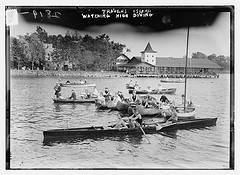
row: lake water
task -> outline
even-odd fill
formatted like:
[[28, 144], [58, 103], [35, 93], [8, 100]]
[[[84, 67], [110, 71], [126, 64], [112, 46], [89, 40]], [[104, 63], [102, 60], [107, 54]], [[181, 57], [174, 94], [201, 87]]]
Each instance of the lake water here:
[[[155, 134], [146, 134], [151, 143], [150, 145], [143, 135], [136, 136], [136, 135], [88, 138], [84, 140], [80, 138], [57, 141], [46, 143], [43, 142], [43, 131], [56, 128], [68, 128], [86, 126], [105, 125], [116, 121], [118, 112], [114, 111], [110, 112], [102, 110], [97, 110], [95, 104], [54, 104], [51, 98], [54, 93], [53, 88], [57, 79], [56, 77], [10, 77], [11, 86], [10, 127], [10, 141], [11, 155], [10, 168], [13, 169], [51, 168], [55, 169], [70, 168], [111, 168], [122, 168], [126, 169], [137, 168], [150, 169], [154, 168], [159, 169], [225, 169], [229, 168], [230, 152], [230, 75], [220, 75], [220, 79], [188, 79], [188, 97], [190, 97], [196, 106], [196, 118], [213, 117], [218, 117], [216, 126], [203, 129], [183, 130], [179, 130], [171, 135]], [[90, 78], [86, 81], [96, 83], [98, 91], [103, 91], [107, 85], [112, 93], [121, 90], [127, 98], [129, 95], [125, 87], [126, 83], [130, 81], [130, 78], [106, 78], [102, 79]], [[137, 81], [140, 87], [144, 90], [147, 86], [156, 87], [160, 83], [160, 79], [156, 78], [136, 78], [132, 81]], [[176, 87], [177, 91], [175, 95], [168, 95], [168, 98], [177, 102], [183, 93], [184, 83], [172, 84], [162, 83], [162, 87]], [[62, 96], [70, 96], [71, 89], [62, 88]], [[61, 77], [63, 83], [67, 80], [74, 81], [78, 80], [75, 78], [71, 78]], [[77, 91], [77, 95], [82, 92]], [[161, 96], [155, 96], [159, 99]]]

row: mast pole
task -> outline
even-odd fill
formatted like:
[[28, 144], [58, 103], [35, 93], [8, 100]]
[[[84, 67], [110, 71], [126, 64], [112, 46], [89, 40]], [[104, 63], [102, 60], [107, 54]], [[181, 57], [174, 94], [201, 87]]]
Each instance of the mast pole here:
[[188, 54], [188, 50], [189, 36], [189, 26], [187, 29], [187, 43], [186, 54], [185, 69], [185, 81], [184, 96], [184, 110], [186, 113], [186, 101], [187, 97], [186, 94], [187, 96], [186, 90], [187, 92], [187, 66]]

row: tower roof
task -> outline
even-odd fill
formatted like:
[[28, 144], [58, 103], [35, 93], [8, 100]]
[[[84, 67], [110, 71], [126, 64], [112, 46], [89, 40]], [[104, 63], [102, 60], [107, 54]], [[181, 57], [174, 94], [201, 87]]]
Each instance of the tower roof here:
[[144, 51], [140, 52], [143, 53], [157, 53], [155, 50], [154, 52], [149, 42], [148, 43]]

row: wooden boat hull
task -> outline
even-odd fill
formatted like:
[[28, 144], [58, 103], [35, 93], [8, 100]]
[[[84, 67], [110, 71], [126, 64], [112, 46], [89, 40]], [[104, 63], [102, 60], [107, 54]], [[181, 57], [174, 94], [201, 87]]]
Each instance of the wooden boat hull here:
[[175, 122], [177, 123], [167, 124], [167, 125], [162, 127], [159, 131], [169, 131], [173, 130], [190, 129], [196, 129], [200, 128], [207, 127], [211, 126], [216, 125], [217, 118], [204, 118], [200, 119], [190, 119], [190, 120]]
[[98, 109], [112, 109], [116, 110], [117, 108], [117, 102], [119, 101], [109, 101], [105, 102], [101, 100], [97, 99], [95, 99], [95, 105], [96, 105]]
[[[114, 136], [118, 135], [139, 134], [143, 134], [141, 129], [139, 127], [133, 128], [122, 128], [121, 130], [113, 128], [113, 126], [114, 125], [106, 127], [102, 126], [95, 126], [79, 128], [61, 129], [55, 129], [43, 131], [44, 140], [49, 139], [55, 138], [74, 137], [88, 137], [92, 136], [96, 137], [97, 136], [110, 135], [114, 135]], [[151, 124], [143, 125], [142, 128], [146, 134], [149, 134], [156, 133], [159, 131], [165, 132], [174, 130], [183, 129], [192, 129], [208, 127], [215, 125], [216, 125], [217, 118], [204, 118], [202, 119], [195, 119], [187, 121], [182, 121], [170, 124], [165, 125], [162, 125], [161, 129], [157, 130], [156, 126], [158, 125], [154, 124]]]
[[126, 84], [126, 89], [130, 89], [134, 90], [135, 86], [132, 86], [128, 84]]
[[116, 106], [117, 110], [122, 111], [129, 109], [127, 108], [132, 104], [129, 103], [118, 101]]
[[79, 83], [60, 83], [60, 86], [65, 87], [96, 87], [96, 84], [92, 83], [87, 83], [83, 84]]
[[183, 120], [194, 119], [195, 117], [195, 108], [193, 107], [188, 107], [186, 111], [187, 112], [182, 111], [180, 111], [184, 109], [180, 107], [176, 109], [180, 110], [179, 111], [178, 113], [177, 111], [177, 115], [179, 120]]
[[57, 98], [53, 98], [51, 99], [55, 102], [53, 103], [95, 103], [95, 98], [83, 99], [79, 99], [73, 100], [75, 99], [71, 99], [63, 98], [65, 99]]
[[137, 105], [136, 108], [139, 114], [141, 114], [143, 116], [152, 116], [160, 114], [162, 111], [161, 109], [153, 108], [146, 108], [142, 106]]

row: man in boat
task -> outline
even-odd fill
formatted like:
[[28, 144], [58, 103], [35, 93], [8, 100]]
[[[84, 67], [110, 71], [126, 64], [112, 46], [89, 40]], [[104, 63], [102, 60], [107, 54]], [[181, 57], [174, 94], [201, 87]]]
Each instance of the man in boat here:
[[74, 90], [72, 88], [72, 92], [70, 97], [68, 98], [71, 99], [76, 100], [76, 94]]
[[137, 97], [135, 89], [132, 93], [131, 99], [129, 99], [133, 102], [136, 102], [137, 101]]
[[109, 91], [108, 87], [105, 87], [105, 89], [103, 95], [104, 96], [106, 101], [110, 100], [110, 97], [111, 95]]
[[124, 128], [128, 128], [125, 121], [124, 122], [122, 118], [119, 114], [118, 116], [118, 120], [114, 127], [115, 128], [120, 130], [120, 129]]
[[160, 102], [163, 103], [168, 103], [169, 101], [167, 97], [166, 97], [164, 93], [163, 93], [160, 99]]
[[133, 111], [134, 113], [129, 117], [129, 121], [130, 121], [135, 125], [133, 126], [138, 127], [140, 125], [141, 126], [143, 122], [142, 123], [142, 118], [141, 114], [139, 114], [136, 108], [134, 109], [133, 107]]
[[143, 97], [141, 104], [142, 106], [148, 108], [149, 107], [148, 98], [149, 97]]
[[176, 123], [178, 120], [178, 116], [176, 110], [173, 105], [170, 105], [170, 107], [171, 115], [169, 116], [165, 116], [166, 123]]
[[118, 91], [117, 95], [118, 95], [121, 100], [124, 101], [124, 97], [121, 91]]
[[59, 98], [59, 94], [61, 90], [61, 87], [59, 82], [58, 81], [54, 88], [55, 92], [56, 98]]
[[89, 99], [91, 96], [91, 95], [87, 89], [85, 91], [84, 97], [85, 99]]

